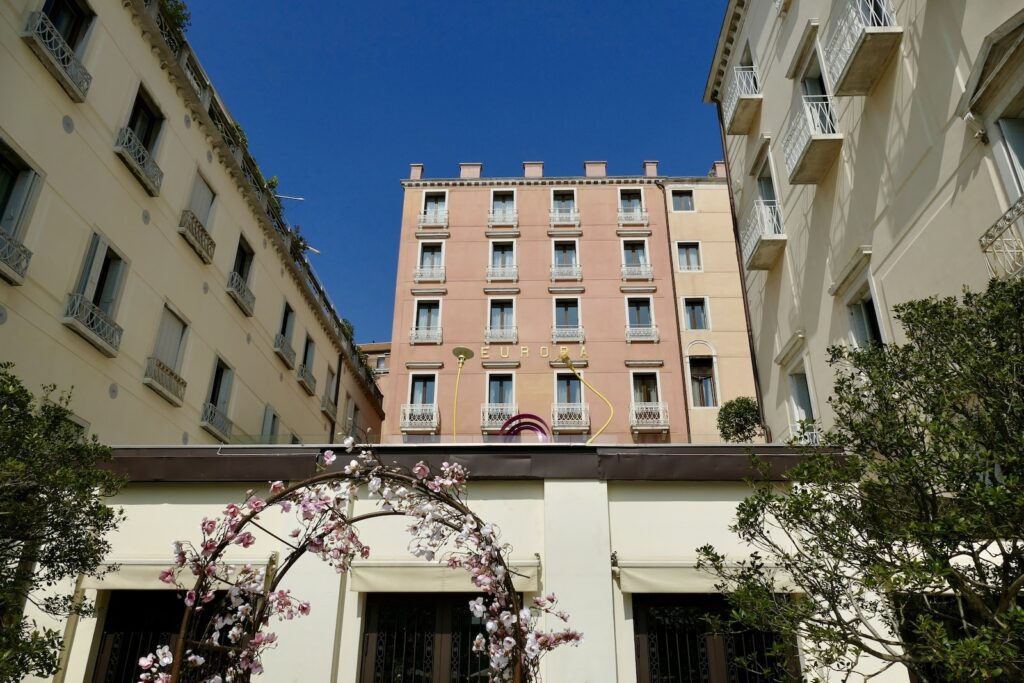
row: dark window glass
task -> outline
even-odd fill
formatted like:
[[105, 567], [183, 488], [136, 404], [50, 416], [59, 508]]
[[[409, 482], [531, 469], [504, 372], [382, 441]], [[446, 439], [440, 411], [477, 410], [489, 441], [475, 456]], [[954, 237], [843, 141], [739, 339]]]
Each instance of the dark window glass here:
[[144, 147], [151, 152], [157, 136], [162, 119], [157, 109], [144, 92], [140, 90], [135, 102], [128, 124]]
[[47, 0], [44, 6], [43, 11], [57, 30], [72, 49], [76, 48], [87, 26], [90, 16], [80, 5], [72, 0]]

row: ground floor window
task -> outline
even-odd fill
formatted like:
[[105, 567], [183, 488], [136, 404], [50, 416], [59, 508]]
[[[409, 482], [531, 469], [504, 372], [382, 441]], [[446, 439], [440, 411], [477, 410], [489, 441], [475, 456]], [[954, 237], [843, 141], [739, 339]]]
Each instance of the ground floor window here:
[[472, 651], [472, 644], [477, 635], [484, 632], [483, 620], [472, 617], [467, 603], [481, 594], [413, 594], [387, 593], [367, 595], [366, 622], [362, 644], [360, 683], [475, 683], [487, 680], [488, 659]]
[[[766, 683], [788, 679], [786, 665], [795, 666], [795, 662], [772, 656], [773, 647], [780, 642], [779, 637], [768, 632], [728, 628], [728, 605], [721, 596], [697, 594], [634, 594], [633, 599], [633, 612], [638, 683]], [[790, 649], [790, 660], [795, 660], [795, 650]], [[720, 625], [715, 624], [715, 618], [721, 619]]]
[[180, 595], [174, 590], [115, 590], [108, 593], [106, 608], [102, 613], [103, 625], [92, 678], [92, 683], [136, 683], [139, 679], [138, 660], [162, 645], [174, 646], [184, 612], [184, 604]]

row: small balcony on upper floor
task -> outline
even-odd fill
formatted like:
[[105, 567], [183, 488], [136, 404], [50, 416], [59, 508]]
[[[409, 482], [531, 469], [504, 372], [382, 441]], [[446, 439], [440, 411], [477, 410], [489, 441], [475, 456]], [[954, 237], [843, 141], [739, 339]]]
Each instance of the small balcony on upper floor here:
[[296, 372], [296, 377], [298, 382], [309, 395], [315, 395], [316, 389], [316, 379], [313, 374], [311, 367], [303, 363], [298, 365]]
[[445, 282], [445, 266], [441, 265], [421, 265], [415, 269], [413, 278], [415, 283], [428, 282]]
[[179, 223], [179, 232], [204, 263], [208, 264], [212, 262], [216, 244], [203, 224], [191, 210], [185, 209], [182, 213]]
[[747, 134], [761, 106], [762, 98], [757, 70], [755, 66], [739, 66], [734, 68], [733, 77], [726, 91], [723, 103], [723, 116], [728, 134]]
[[123, 330], [106, 312], [82, 294], [77, 293], [69, 293], [64, 313], [63, 324], [73, 330], [108, 357], [115, 357], [118, 352]]
[[289, 369], [294, 368], [296, 357], [296, 353], [289, 342], [285, 335], [280, 333], [275, 336], [273, 347], [274, 351]]
[[549, 224], [551, 228], [562, 227], [578, 227], [580, 224], [580, 213], [578, 209], [574, 207], [556, 207], [550, 209], [549, 218]]
[[659, 331], [657, 325], [653, 324], [647, 324], [645, 325], [626, 325], [625, 330], [625, 340], [628, 343], [641, 342], [659, 342]]
[[518, 404], [514, 403], [486, 403], [481, 405], [481, 430], [484, 432], [498, 432], [509, 419], [518, 414]]
[[661, 402], [633, 402], [630, 406], [629, 416], [631, 431], [636, 432], [667, 432], [669, 428], [669, 412], [667, 403]]
[[403, 433], [437, 433], [440, 425], [440, 416], [437, 404], [430, 403], [428, 404], [402, 404], [400, 411], [400, 428]]
[[573, 280], [578, 281], [582, 280], [582, 265], [575, 263], [570, 264], [552, 264], [550, 271], [550, 277], [551, 281], [568, 280]]
[[843, 136], [837, 131], [835, 114], [829, 95], [804, 95], [793, 110], [782, 142], [786, 171], [790, 184], [816, 184], [820, 182], [833, 164], [842, 146]]
[[413, 326], [410, 331], [410, 344], [442, 344], [442, 330], [441, 326]]
[[1000, 278], [1009, 278], [1024, 277], [1024, 195], [985, 232], [979, 240], [982, 251], [986, 258], [992, 276]]
[[31, 13], [22, 36], [28, 45], [73, 101], [81, 103], [85, 101], [92, 79], [90, 74], [81, 63], [73, 48], [69, 45], [44, 11], [36, 11]]
[[156, 357], [148, 357], [144, 376], [143, 383], [174, 406], [182, 406], [187, 382], [173, 369]]
[[232, 271], [229, 275], [226, 287], [228, 293], [247, 317], [253, 316], [255, 301], [255, 296], [249, 288], [244, 278], [239, 273]]
[[332, 420], [335, 420], [337, 416], [337, 406], [333, 397], [326, 394], [321, 397], [320, 408], [322, 413]]
[[552, 343], [583, 343], [585, 338], [583, 325], [576, 325], [556, 325], [552, 326]]
[[119, 130], [114, 150], [143, 186], [147, 193], [154, 197], [158, 196], [162, 182], [163, 173], [152, 157], [149, 151], [130, 126], [125, 126]]
[[621, 280], [653, 280], [653, 265], [649, 263], [626, 263], [621, 266]]
[[485, 329], [484, 339], [485, 343], [517, 343], [518, 339], [518, 328], [514, 325], [507, 325], [505, 326], [487, 326]]
[[777, 201], [756, 200], [744, 224], [741, 233], [741, 247], [745, 270], [769, 270], [784, 250], [787, 241]]
[[627, 205], [623, 205], [619, 207], [618, 216], [618, 223], [619, 227], [630, 226], [648, 226], [648, 210], [639, 206]]
[[516, 227], [518, 224], [518, 211], [513, 208], [495, 208], [488, 211], [488, 227]]
[[448, 227], [448, 212], [446, 208], [428, 208], [420, 213], [418, 217], [418, 226], [422, 228], [426, 227], [431, 228], [444, 228]]
[[200, 424], [201, 427], [220, 441], [224, 443], [229, 443], [231, 439], [233, 430], [233, 423], [222, 410], [212, 403], [204, 403], [202, 410]]
[[824, 46], [824, 58], [827, 71], [832, 83], [832, 91], [836, 96], [867, 95], [884, 73], [886, 65], [896, 52], [903, 34], [903, 28], [897, 24], [890, 0], [844, 0], [837, 7], [828, 37]]
[[558, 433], [584, 433], [589, 431], [590, 426], [589, 403], [577, 402], [579, 403], [552, 403], [552, 431]]
[[5, 230], [0, 229], [0, 276], [6, 279], [13, 284], [19, 285], [23, 283], [31, 260], [32, 252], [23, 246], [19, 240]]
[[501, 281], [511, 281], [513, 282], [518, 280], [518, 266], [515, 264], [501, 264], [499, 265], [488, 265], [486, 272], [486, 279], [488, 282]]

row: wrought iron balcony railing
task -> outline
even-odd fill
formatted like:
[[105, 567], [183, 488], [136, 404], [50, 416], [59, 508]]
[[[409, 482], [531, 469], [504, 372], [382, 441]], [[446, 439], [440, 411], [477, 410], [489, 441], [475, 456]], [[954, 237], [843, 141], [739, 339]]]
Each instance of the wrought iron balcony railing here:
[[233, 422], [213, 404], [208, 402], [203, 405], [201, 416], [200, 426], [222, 442], [227, 443], [231, 440], [233, 429]]
[[648, 325], [627, 325], [625, 328], [625, 340], [630, 343], [635, 342], [655, 342], [659, 341], [659, 333], [657, 325], [652, 324]]
[[127, 126], [120, 129], [115, 144], [115, 151], [136, 177], [150, 196], [158, 196], [163, 176], [163, 172], [151, 157], [150, 152], [141, 142], [132, 128]]
[[833, 22], [823, 49], [826, 71], [831, 80], [833, 93], [840, 96], [866, 94], [881, 75], [882, 69], [901, 39], [902, 30], [898, 27], [890, 0], [846, 0], [832, 15], [838, 18]]
[[516, 281], [518, 278], [518, 266], [514, 264], [510, 265], [501, 264], [503, 265], [488, 265], [485, 278], [489, 281]]
[[144, 384], [148, 386], [167, 401], [176, 406], [182, 406], [187, 382], [171, 368], [159, 359], [152, 356], [148, 358], [144, 376]]
[[819, 427], [810, 421], [803, 422], [791, 423], [787, 431], [783, 436], [782, 441], [786, 443], [790, 443], [802, 446], [821, 446], [821, 432]]
[[[784, 247], [785, 243], [784, 229], [777, 201], [756, 200], [742, 230], [741, 239], [741, 248], [747, 269], [766, 269], [774, 259], [775, 254], [761, 253], [770, 248]], [[774, 242], [769, 246], [768, 241]]]
[[550, 210], [549, 219], [551, 227], [562, 226], [580, 226], [580, 211], [574, 207], [557, 207]]
[[445, 282], [445, 266], [441, 265], [418, 266], [414, 271], [414, 282]]
[[580, 325], [554, 325], [552, 328], [552, 341], [555, 343], [561, 342], [578, 343], [583, 343], [584, 339], [584, 328]]
[[669, 429], [669, 414], [668, 405], [663, 402], [633, 402], [630, 406], [630, 421], [631, 429], [635, 431], [663, 431]]
[[436, 432], [439, 427], [439, 411], [436, 404], [402, 404], [400, 412], [400, 429], [404, 432]]
[[296, 372], [296, 377], [299, 383], [309, 395], [314, 395], [316, 391], [316, 386], [317, 382], [312, 372], [312, 368], [303, 363], [298, 365]]
[[552, 408], [552, 430], [557, 431], [588, 431], [590, 426], [589, 403], [553, 403]]
[[294, 367], [296, 357], [296, 353], [288, 340], [284, 335], [279, 333], [275, 336], [273, 348], [275, 352], [287, 366], [290, 369]]
[[506, 226], [513, 227], [518, 225], [518, 211], [514, 209], [491, 209], [488, 214], [488, 227], [499, 226]]
[[245, 315], [251, 317], [254, 311], [255, 297], [249, 288], [246, 282], [239, 273], [232, 271], [229, 275], [226, 290], [232, 297]]
[[481, 429], [484, 431], [497, 431], [512, 417], [518, 414], [518, 405], [515, 403], [485, 403], [481, 405]]
[[484, 339], [486, 343], [516, 343], [518, 340], [517, 326], [507, 326], [497, 327], [487, 326], [485, 329]]
[[786, 133], [783, 138], [783, 153], [787, 174], [792, 179], [798, 175], [798, 170], [805, 158], [815, 136], [838, 135], [831, 99], [828, 95], [805, 95], [791, 116]]
[[551, 267], [551, 274], [550, 276], [552, 281], [563, 280], [582, 280], [582, 268], [580, 264], [553, 264]]
[[322, 412], [333, 420], [337, 415], [337, 407], [336, 403], [332, 397], [328, 395], [324, 395], [321, 399], [320, 406]]
[[994, 277], [1007, 278], [1024, 277], [1024, 217], [1024, 197], [1021, 197], [985, 232], [979, 240], [982, 251], [985, 255], [991, 273]]
[[442, 330], [441, 326], [421, 327], [416, 326], [410, 329], [410, 344], [438, 344], [442, 343]]
[[621, 278], [624, 280], [635, 280], [640, 279], [645, 280], [649, 280], [653, 279], [653, 268], [652, 264], [646, 263], [627, 263], [622, 265], [621, 270]]
[[32, 256], [32, 252], [26, 248], [11, 234], [0, 228], [0, 274], [16, 284], [22, 284]]
[[85, 102], [93, 78], [82, 64], [72, 48], [53, 24], [47, 14], [41, 11], [30, 13], [23, 37], [33, 51], [74, 102]]
[[418, 224], [421, 227], [448, 227], [448, 213], [447, 209], [438, 209], [436, 210], [425, 210], [419, 215]]
[[122, 336], [123, 330], [109, 315], [80, 293], [70, 293], [68, 298], [64, 314], [64, 324], [74, 330], [108, 356], [113, 357], [117, 354]]
[[208, 264], [212, 262], [216, 244], [203, 224], [191, 210], [187, 209], [182, 212], [179, 224], [179, 232], [202, 260]]
[[618, 223], [620, 226], [629, 225], [642, 225], [646, 226], [648, 223], [648, 211], [646, 208], [634, 207], [628, 207], [624, 206], [619, 208], [618, 217]]
[[[727, 89], [723, 103], [723, 115], [727, 128], [732, 129], [734, 118], [737, 114], [741, 99], [755, 97], [761, 94], [758, 73], [755, 66], [739, 66], [734, 68], [733, 77]], [[746, 126], [740, 126], [743, 130], [730, 130], [730, 132], [746, 132]]]

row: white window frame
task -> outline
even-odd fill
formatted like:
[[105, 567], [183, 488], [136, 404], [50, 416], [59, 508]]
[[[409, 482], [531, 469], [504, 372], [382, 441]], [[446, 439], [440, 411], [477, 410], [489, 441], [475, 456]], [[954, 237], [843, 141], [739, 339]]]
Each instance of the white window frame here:
[[488, 261], [487, 266], [490, 267], [493, 265], [493, 261], [494, 247], [496, 243], [512, 245], [512, 266], [518, 266], [518, 257], [517, 240], [505, 238], [497, 238], [495, 239], [490, 239], [488, 249]]
[[489, 394], [490, 379], [492, 375], [510, 375], [512, 378], [512, 399], [509, 403], [517, 403], [517, 373], [513, 370], [509, 369], [507, 370], [489, 370], [485, 371], [484, 384], [484, 404], [490, 405]]
[[[672, 186], [668, 188], [669, 190], [669, 209], [670, 213], [696, 213], [696, 189], [692, 186]], [[675, 191], [686, 192], [690, 192], [692, 209], [684, 209], [676, 210], [674, 207], [674, 203], [672, 195]]]
[[642, 295], [626, 294], [623, 299], [624, 305], [624, 311], [626, 327], [631, 327], [629, 321], [629, 299], [646, 299], [648, 302], [651, 320], [651, 327], [657, 327], [657, 323], [655, 313], [653, 302], [653, 297], [650, 295]]
[[[152, 144], [152, 149], [147, 151], [151, 159], [159, 166], [158, 156], [167, 130], [169, 119], [162, 109], [158, 106], [156, 98], [152, 94], [152, 90], [145, 83], [141, 77], [136, 80], [136, 84], [127, 108], [127, 113], [123, 118], [121, 127], [129, 127], [135, 104], [144, 91], [145, 95], [143, 99], [148, 100], [156, 111], [160, 118], [159, 123], [159, 128]], [[93, 24], [98, 16], [94, 11]]]
[[554, 199], [554, 195], [556, 192], [561, 193], [571, 192], [573, 196], [573, 202], [574, 210], [578, 213], [580, 208], [578, 198], [577, 188], [574, 186], [570, 188], [566, 187], [552, 186], [549, 195], [549, 210], [553, 210], [555, 208]]
[[[675, 251], [674, 258], [677, 272], [690, 273], [695, 273], [704, 272], [704, 261], [702, 245], [702, 241], [698, 240], [674, 240]], [[692, 245], [694, 243], [697, 247], [698, 259], [700, 267], [696, 269], [683, 269], [679, 255], [680, 245]]]
[[447, 189], [442, 189], [424, 188], [421, 193], [420, 216], [426, 211], [426, 198], [428, 194], [444, 194], [444, 211], [449, 211], [449, 194]]
[[413, 323], [412, 327], [417, 327], [419, 305], [423, 302], [438, 302], [438, 319], [437, 326], [443, 329], [443, 299], [439, 297], [425, 296], [423, 297], [414, 297], [413, 302]]
[[518, 211], [518, 203], [517, 188], [513, 187], [493, 187], [490, 191], [488, 210], [489, 212], [494, 210], [494, 197], [495, 193], [506, 193], [511, 192], [513, 197], [513, 212]]
[[550, 261], [552, 266], [556, 265], [555, 257], [556, 249], [555, 247], [556, 243], [563, 243], [572, 242], [574, 246], [574, 250], [576, 255], [576, 265], [581, 267], [582, 263], [579, 240], [576, 238], [563, 238], [560, 237], [551, 239], [551, 257]]
[[[814, 384], [809, 362], [810, 354], [802, 353], [784, 368], [787, 397], [786, 401], [788, 421], [787, 428], [802, 419], [820, 420], [820, 414], [816, 399]], [[801, 368], [806, 379], [809, 397], [811, 404], [812, 415], [808, 418], [798, 418], [796, 402], [792, 388], [791, 376], [798, 373]]]
[[656, 379], [656, 387], [659, 403], [665, 403], [660, 380], [660, 373], [657, 369], [651, 368], [649, 369], [631, 369], [629, 373], [629, 391], [630, 403], [635, 402], [634, 387], [634, 377], [638, 374], [654, 374]]
[[617, 196], [616, 211], [621, 211], [622, 205], [622, 191], [639, 191], [641, 202], [640, 206], [642, 210], [647, 208], [646, 201], [646, 192], [644, 192], [644, 185], [630, 185], [626, 186], [618, 186], [617, 191]]
[[871, 298], [880, 336], [879, 343], [886, 343], [887, 335], [883, 327], [883, 317], [880, 312], [871, 277], [864, 276], [858, 284], [851, 289], [853, 293], [844, 300], [844, 310], [848, 317], [848, 341], [855, 346], [859, 346], [850, 316], [855, 315], [851, 309], [855, 306], [862, 305], [865, 299]]
[[441, 267], [445, 267], [446, 255], [445, 241], [432, 240], [430, 241], [419, 241], [419, 246], [415, 268], [419, 268], [422, 267], [422, 259], [423, 251], [425, 246], [441, 246]]
[[642, 264], [654, 267], [653, 266], [651, 260], [651, 253], [647, 237], [622, 237], [620, 240], [620, 265], [625, 265], [625, 242], [642, 242], [644, 246], [644, 254], [645, 260]]
[[572, 295], [556, 295], [552, 297], [552, 306], [551, 310], [552, 314], [552, 326], [557, 326], [557, 300], [575, 300], [577, 307], [577, 328], [583, 328], [583, 318], [581, 297]]
[[[703, 295], [685, 295], [679, 298], [680, 316], [683, 320], [683, 327], [684, 331], [701, 332], [712, 330], [712, 324], [710, 302], [710, 297]], [[686, 314], [686, 299], [702, 299], [704, 303], [704, 307], [706, 326], [705, 328], [690, 328], [688, 318]]]
[[45, 183], [46, 177], [37, 164], [0, 129], [0, 145], [5, 146], [16, 159], [27, 168], [27, 172], [31, 173], [33, 177], [28, 182], [28, 186], [18, 212], [18, 216], [13, 225], [11, 235], [16, 242], [22, 243], [26, 234], [39, 197]]
[[[409, 372], [409, 378], [407, 384], [407, 390], [405, 394], [406, 400], [402, 403], [412, 405], [430, 405], [439, 406], [438, 398], [440, 388], [438, 378], [438, 372], [422, 371]], [[432, 375], [434, 383], [434, 402], [431, 404], [413, 404], [411, 390], [413, 383], [414, 377], [424, 377]], [[352, 417], [346, 413], [346, 420]]]
[[486, 323], [485, 327], [490, 327], [490, 325], [492, 305], [494, 301], [510, 301], [512, 305], [512, 327], [518, 327], [518, 316], [516, 299], [514, 296], [506, 295], [487, 296]]
[[[723, 403], [722, 389], [719, 378], [719, 372], [717, 360], [717, 353], [712, 345], [705, 340], [691, 342], [687, 347], [684, 354], [684, 372], [685, 384], [688, 407], [693, 410], [718, 410]], [[690, 363], [690, 358], [712, 358], [712, 377], [715, 389], [716, 406], [695, 406], [694, 401]], [[701, 347], [707, 349], [708, 353], [693, 353], [692, 349]]]
[[207, 387], [203, 403], [210, 403], [220, 410], [220, 406], [213, 400], [214, 398], [211, 394], [218, 364], [219, 363], [223, 364], [231, 374], [227, 397], [225, 401], [225, 409], [224, 413], [230, 420], [230, 411], [232, 404], [232, 397], [235, 389], [234, 384], [237, 373], [234, 367], [226, 360], [225, 355], [218, 350], [214, 348], [214, 363], [207, 383]]
[[[117, 290], [112, 302], [111, 311], [106, 313], [112, 320], [116, 320], [125, 289], [130, 262], [123, 252], [116, 248], [111, 240], [101, 231], [94, 226], [88, 234], [85, 247], [85, 256], [88, 256], [89, 246], [94, 235], [98, 236], [100, 241], [99, 247], [104, 249], [105, 256], [106, 250], [110, 250], [122, 261], [123, 265], [117, 285]], [[82, 279], [90, 276], [98, 254], [94, 254], [92, 261], [87, 262], [83, 256], [82, 265], [78, 274], [72, 282], [71, 287], [68, 291], [82, 294], [87, 299], [91, 301], [95, 293], [95, 284], [91, 290], [87, 281], [83, 290], [79, 292], [78, 287]]]
[[[580, 387], [580, 400], [578, 405], [586, 405], [586, 384], [574, 375], [571, 370], [556, 369], [552, 377], [552, 404], [559, 404], [557, 392], [558, 380], [560, 375], [567, 375], [578, 380]], [[582, 378], [585, 373], [581, 370], [576, 370]]]

